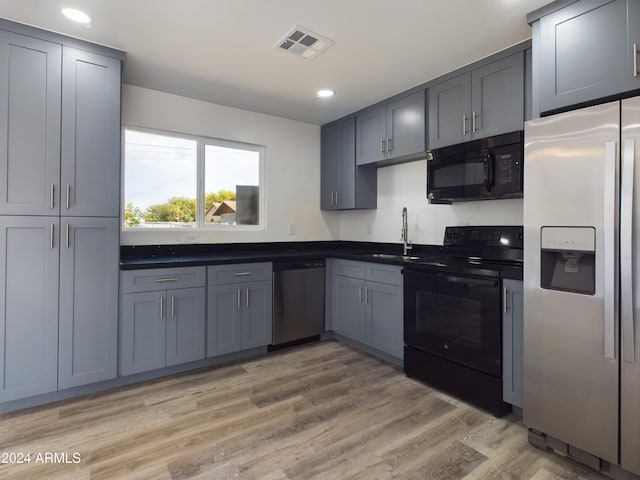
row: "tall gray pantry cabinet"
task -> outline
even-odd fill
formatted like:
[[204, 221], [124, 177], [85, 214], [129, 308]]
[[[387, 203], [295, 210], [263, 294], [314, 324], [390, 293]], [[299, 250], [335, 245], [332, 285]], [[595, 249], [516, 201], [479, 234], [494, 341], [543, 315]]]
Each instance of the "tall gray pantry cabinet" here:
[[0, 403], [114, 378], [117, 372], [120, 146], [120, 88], [123, 53], [0, 19], [0, 272]]

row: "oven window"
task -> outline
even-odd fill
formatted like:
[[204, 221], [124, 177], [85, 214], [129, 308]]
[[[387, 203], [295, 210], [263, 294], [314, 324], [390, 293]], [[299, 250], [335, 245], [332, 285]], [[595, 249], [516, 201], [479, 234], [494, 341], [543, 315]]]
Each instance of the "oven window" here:
[[482, 304], [480, 300], [455, 296], [434, 292], [418, 291], [416, 297], [416, 328], [419, 333], [427, 335], [432, 334], [449, 339], [454, 342], [476, 349], [482, 349]]

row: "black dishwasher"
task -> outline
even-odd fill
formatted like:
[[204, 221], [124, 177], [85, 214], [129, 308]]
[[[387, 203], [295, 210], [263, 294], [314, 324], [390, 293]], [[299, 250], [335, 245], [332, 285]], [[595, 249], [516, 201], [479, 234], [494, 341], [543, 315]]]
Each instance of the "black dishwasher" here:
[[324, 330], [325, 310], [325, 259], [278, 262], [273, 264], [273, 333], [271, 350], [299, 343], [308, 340], [317, 339]]

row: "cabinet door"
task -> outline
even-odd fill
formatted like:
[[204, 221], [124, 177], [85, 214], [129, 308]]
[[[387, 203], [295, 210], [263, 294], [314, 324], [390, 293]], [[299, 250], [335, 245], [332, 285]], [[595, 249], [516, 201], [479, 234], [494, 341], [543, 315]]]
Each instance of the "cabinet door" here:
[[471, 104], [471, 74], [467, 73], [453, 78], [428, 89], [429, 130], [429, 149], [460, 143], [471, 139], [471, 126], [470, 110]]
[[386, 104], [378, 107], [370, 109], [357, 115], [356, 120], [356, 165], [364, 165], [370, 163], [374, 163], [387, 158], [387, 148], [386, 144], [387, 132], [387, 111]]
[[57, 217], [0, 217], [0, 315], [0, 402], [8, 401], [57, 390], [58, 341], [58, 275], [59, 271], [58, 222]]
[[367, 306], [366, 321], [366, 343], [370, 346], [402, 360], [404, 352], [403, 323], [403, 287], [369, 282], [366, 286], [366, 292], [365, 297]]
[[167, 290], [167, 322], [166, 365], [169, 366], [196, 360], [204, 358], [205, 346], [205, 287], [196, 288]]
[[389, 140], [387, 155], [390, 158], [401, 157], [425, 152], [425, 98], [424, 91], [420, 91], [389, 103], [387, 106], [387, 133]]
[[472, 113], [471, 126], [473, 138], [481, 138], [523, 129], [524, 125], [524, 51], [472, 71]]
[[62, 115], [61, 211], [63, 215], [119, 217], [120, 156], [120, 102], [121, 64], [119, 60], [88, 52], [65, 47], [63, 51]]
[[503, 401], [518, 407], [523, 407], [523, 282], [514, 280], [503, 280], [503, 313], [502, 317], [503, 325]]
[[240, 351], [242, 347], [242, 284], [227, 284], [223, 285], [208, 286], [207, 295], [207, 357]]
[[332, 210], [337, 209], [336, 198], [336, 193], [338, 190], [338, 175], [339, 153], [339, 138], [338, 125], [334, 125], [327, 127], [323, 127], [321, 137], [321, 209], [326, 210]]
[[59, 372], [58, 388], [62, 389], [115, 378], [117, 374], [118, 289], [119, 227], [118, 219], [70, 217], [63, 217], [61, 222], [60, 285]]
[[346, 337], [365, 344], [365, 315], [364, 292], [364, 281], [359, 279], [339, 276], [335, 276], [333, 282], [333, 304], [332, 325], [335, 332]]
[[[639, 22], [637, 0], [584, 0], [572, 4], [540, 19], [540, 29], [539, 46], [540, 110], [544, 112], [586, 102], [631, 90], [640, 88], [640, 76], [634, 77], [633, 42], [640, 42], [637, 36]], [[630, 16], [627, 20], [628, 7]]]
[[0, 30], [0, 214], [54, 215], [59, 213], [60, 133], [61, 46], [55, 44]]
[[356, 175], [355, 152], [355, 119], [351, 118], [342, 122], [337, 126], [338, 134], [338, 141], [337, 190], [336, 204], [338, 209], [353, 209], [358, 207], [356, 200]]
[[248, 349], [267, 345], [272, 343], [272, 282], [270, 281], [243, 283], [242, 290], [242, 300], [243, 304], [242, 321], [242, 349]]
[[141, 292], [122, 295], [120, 335], [120, 375], [128, 375], [165, 367], [166, 329], [166, 299], [165, 292]]

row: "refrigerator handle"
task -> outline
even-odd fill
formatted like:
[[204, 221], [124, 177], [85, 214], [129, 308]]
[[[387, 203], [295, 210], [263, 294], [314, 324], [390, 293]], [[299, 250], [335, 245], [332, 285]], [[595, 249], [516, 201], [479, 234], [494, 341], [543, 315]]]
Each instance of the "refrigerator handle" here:
[[615, 243], [616, 223], [616, 141], [605, 143], [603, 208], [604, 216], [603, 220], [604, 252], [603, 266], [604, 274], [603, 282], [604, 286], [604, 358], [615, 359], [615, 334], [616, 312], [616, 270], [615, 259], [616, 247]]
[[626, 139], [623, 144], [621, 178], [620, 233], [620, 250], [621, 286], [620, 307], [622, 338], [622, 355], [625, 362], [635, 363], [635, 349], [633, 281], [633, 207], [634, 199], [635, 139]]

